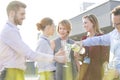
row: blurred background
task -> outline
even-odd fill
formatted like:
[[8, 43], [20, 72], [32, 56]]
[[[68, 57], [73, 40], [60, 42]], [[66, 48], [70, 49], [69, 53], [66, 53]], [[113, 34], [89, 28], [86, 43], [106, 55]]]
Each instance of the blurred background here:
[[[120, 4], [120, 0], [18, 0], [23, 2], [27, 4], [26, 13], [26, 18], [24, 21], [22, 26], [17, 26], [20, 28], [20, 32], [24, 41], [34, 50], [35, 50], [37, 39], [39, 33], [36, 28], [36, 23], [40, 21], [43, 17], [49, 17], [53, 19], [56, 25], [59, 24], [57, 23], [63, 19], [67, 19], [71, 21], [72, 25], [72, 31], [70, 34], [70, 38], [74, 39], [75, 40], [79, 40], [82, 35], [87, 33], [86, 32], [82, 26], [82, 16], [86, 15], [87, 14], [91, 14], [91, 13], [96, 15], [98, 19], [100, 24], [100, 28], [105, 32], [103, 33], [107, 33], [109, 32], [113, 29], [112, 26], [110, 14], [110, 11], [115, 7]], [[1, 9], [0, 16], [0, 32], [2, 28], [7, 20], [6, 7], [10, 1], [14, 1], [12, 0], [0, 0], [0, 11]], [[26, 75], [26, 80], [37, 80], [38, 75], [37, 77], [36, 69], [34, 66], [34, 62], [28, 60], [26, 64], [27, 64]], [[55, 35], [50, 38], [53, 39], [58, 36], [57, 35], [55, 32]]]

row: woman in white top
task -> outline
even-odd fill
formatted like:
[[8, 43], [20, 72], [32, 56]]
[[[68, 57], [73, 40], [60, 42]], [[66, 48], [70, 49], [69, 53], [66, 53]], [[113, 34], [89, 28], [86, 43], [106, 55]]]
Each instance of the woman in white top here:
[[[50, 45], [50, 40], [48, 38], [54, 34], [54, 28], [55, 28], [53, 20], [47, 17], [45, 18], [43, 18], [40, 22], [36, 24], [37, 26], [38, 31], [41, 31], [42, 33], [41, 35], [40, 33], [38, 44], [37, 42], [37, 46], [36, 51], [46, 53], [44, 54], [49, 54], [53, 55], [53, 51]], [[54, 62], [50, 63], [38, 62], [37, 63], [38, 72], [40, 76], [39, 80], [53, 80], [54, 79], [53, 75], [53, 71], [55, 71], [55, 64], [54, 66], [55, 63]]]

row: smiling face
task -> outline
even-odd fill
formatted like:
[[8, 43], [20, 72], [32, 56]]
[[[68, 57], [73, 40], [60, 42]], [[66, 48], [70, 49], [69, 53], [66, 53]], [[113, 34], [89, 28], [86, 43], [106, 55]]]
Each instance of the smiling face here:
[[102, 33], [99, 28], [99, 24], [97, 18], [94, 14], [91, 14], [83, 16], [82, 21], [83, 19], [83, 25], [86, 31], [92, 34], [90, 35], [92, 36], [96, 34]]
[[59, 24], [58, 31], [60, 37], [62, 38], [66, 38], [68, 35], [69, 34], [67, 28], [61, 24]]
[[8, 5], [6, 9], [7, 10], [7, 14], [10, 22], [11, 21], [14, 25], [18, 26], [16, 25], [22, 25], [23, 21], [25, 18], [25, 12], [26, 4], [23, 3], [19, 1], [11, 1]]
[[19, 8], [19, 10], [18, 11], [14, 11], [13, 19], [14, 23], [14, 24], [18, 25], [22, 25], [23, 21], [25, 18], [25, 8]]
[[83, 25], [86, 31], [89, 32], [93, 31], [93, 29], [94, 31], [93, 24], [88, 18], [84, 18], [83, 21]]
[[60, 21], [57, 28], [57, 32], [59, 33], [59, 37], [62, 39], [66, 40], [68, 37], [71, 30], [72, 26], [69, 20], [64, 20]]

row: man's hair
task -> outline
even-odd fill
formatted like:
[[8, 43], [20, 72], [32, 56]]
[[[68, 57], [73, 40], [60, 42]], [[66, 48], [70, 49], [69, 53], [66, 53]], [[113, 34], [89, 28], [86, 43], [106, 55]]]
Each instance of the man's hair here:
[[19, 1], [13, 1], [9, 3], [7, 7], [7, 13], [8, 15], [11, 10], [15, 11], [19, 10], [20, 7], [25, 8], [26, 8], [26, 4], [23, 3]]
[[120, 6], [118, 6], [114, 8], [111, 12], [112, 14], [116, 15], [120, 15]]

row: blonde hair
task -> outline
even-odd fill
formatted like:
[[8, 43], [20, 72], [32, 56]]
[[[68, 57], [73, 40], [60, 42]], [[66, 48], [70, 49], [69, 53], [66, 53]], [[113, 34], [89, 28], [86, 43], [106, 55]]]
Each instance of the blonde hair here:
[[53, 24], [53, 20], [51, 18], [45, 17], [47, 18], [43, 18], [40, 22], [36, 24], [37, 28], [38, 31], [42, 30], [43, 31], [47, 25], [52, 25]]
[[26, 4], [23, 3], [19, 1], [13, 1], [9, 3], [6, 10], [7, 10], [7, 14], [10, 14], [8, 13], [12, 10], [17, 12], [18, 11], [20, 7], [25, 8], [27, 7]]
[[88, 15], [83, 16], [83, 19], [87, 18], [88, 19], [89, 19], [92, 24], [93, 22], [93, 26], [95, 33], [100, 34], [98, 33], [102, 33], [103, 32], [99, 29], [99, 25], [98, 20], [96, 16], [92, 14]]
[[60, 24], [65, 27], [68, 33], [69, 34], [72, 28], [72, 26], [69, 20], [63, 20], [61, 21], [60, 21], [57, 28], [57, 32], [59, 33], [59, 26]]

